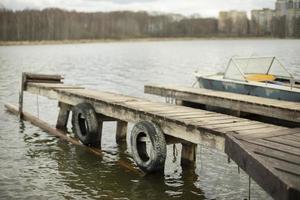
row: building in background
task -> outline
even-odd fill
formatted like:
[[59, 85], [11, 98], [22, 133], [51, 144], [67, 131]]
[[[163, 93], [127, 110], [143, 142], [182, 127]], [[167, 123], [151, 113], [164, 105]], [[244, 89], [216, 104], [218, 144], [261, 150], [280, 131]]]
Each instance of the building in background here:
[[261, 10], [252, 10], [251, 13], [250, 29], [250, 33], [253, 35], [270, 35], [272, 31], [272, 21], [274, 16], [275, 18], [275, 10], [269, 9], [270, 8], [265, 8]]
[[287, 13], [289, 6], [289, 1], [291, 0], [277, 0], [277, 2], [275, 4], [276, 16], [280, 17], [282, 16], [286, 16], [287, 14]]
[[276, 36], [278, 36], [285, 37], [287, 36], [290, 37], [296, 36], [300, 34], [300, 30], [299, 26], [300, 20], [300, 0], [277, 0], [275, 8], [276, 8], [276, 16], [274, 19], [274, 28], [275, 36], [277, 32], [278, 33], [280, 34]]
[[266, 8], [259, 10], [251, 10], [250, 31], [251, 35], [258, 36], [266, 36], [270, 35], [280, 37], [300, 37], [300, 0], [277, 0], [275, 4], [275, 10], [270, 9]]
[[[288, 11], [286, 19], [286, 31], [287, 31], [286, 35], [289, 36], [295, 37], [296, 36], [300, 37], [300, 6], [298, 1], [296, 5], [295, 3], [293, 8], [288, 9]], [[297, 7], [294, 7], [296, 6], [297, 4]]]
[[247, 13], [244, 11], [240, 11], [232, 10], [230, 11], [223, 11], [219, 12], [218, 27], [219, 34], [220, 33], [226, 35], [234, 36], [238, 36], [247, 35], [248, 33], [248, 22]]

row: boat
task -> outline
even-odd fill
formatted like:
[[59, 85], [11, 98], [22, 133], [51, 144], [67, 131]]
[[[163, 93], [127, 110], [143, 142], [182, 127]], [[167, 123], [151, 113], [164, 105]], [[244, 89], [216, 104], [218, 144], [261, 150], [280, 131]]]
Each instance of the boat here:
[[229, 92], [275, 99], [289, 101], [300, 102], [300, 81], [296, 80], [295, 78], [275, 56], [271, 56], [269, 57], [232, 57], [229, 61], [224, 73], [220, 73], [212, 75], [203, 75], [198, 72], [195, 73], [196, 78], [200, 88]]

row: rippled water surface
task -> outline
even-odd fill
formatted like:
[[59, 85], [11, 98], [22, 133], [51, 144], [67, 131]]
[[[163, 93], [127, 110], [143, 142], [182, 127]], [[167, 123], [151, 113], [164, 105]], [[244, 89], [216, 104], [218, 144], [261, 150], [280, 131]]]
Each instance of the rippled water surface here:
[[[91, 44], [42, 45], [30, 46], [0, 46], [0, 199], [243, 199], [248, 197], [248, 176], [243, 172], [238, 173], [238, 167], [233, 163], [227, 163], [227, 156], [222, 152], [199, 145], [197, 151], [197, 159], [195, 168], [180, 168], [180, 145], [168, 145], [168, 153], [164, 175], [159, 174], [143, 177], [134, 171], [128, 169], [124, 163], [133, 163], [129, 155], [131, 151], [124, 145], [119, 147], [115, 141], [115, 124], [111, 122], [105, 124], [103, 134], [102, 147], [105, 151], [103, 158], [92, 154], [84, 149], [59, 140], [27, 122], [20, 121], [14, 116], [5, 111], [4, 106], [6, 102], [17, 103], [21, 71], [64, 74], [66, 78], [65, 83], [80, 84], [88, 88], [111, 91], [161, 101], [161, 98], [143, 94], [143, 85], [149, 83], [164, 83], [190, 86], [194, 82], [193, 73], [197, 69], [204, 73], [214, 73], [223, 71], [229, 58], [236, 55], [242, 56], [261, 55], [276, 55], [299, 79], [300, 75], [300, 40], [195, 40], [193, 41], [132, 42], [95, 43]], [[56, 102], [32, 95], [26, 94], [25, 99], [25, 110], [29, 111], [54, 125], [58, 111]], [[268, 195], [258, 186], [252, 182], [251, 187], [251, 199], [269, 199]]]

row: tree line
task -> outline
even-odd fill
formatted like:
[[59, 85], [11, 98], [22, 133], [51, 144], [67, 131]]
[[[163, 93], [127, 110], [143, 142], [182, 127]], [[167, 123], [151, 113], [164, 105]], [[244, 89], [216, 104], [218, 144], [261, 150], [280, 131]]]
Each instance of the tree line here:
[[[218, 20], [215, 18], [202, 18], [198, 16], [186, 17], [174, 14], [150, 14], [146, 12], [117, 11], [113, 12], [99, 12], [89, 13], [63, 10], [54, 8], [53, 9], [13, 11], [4, 9], [0, 10], [0, 41], [30, 41], [53, 40], [67, 40], [90, 39], [123, 39], [138, 38], [161, 37], [195, 37], [228, 36], [263, 36], [286, 37], [288, 26], [286, 18], [274, 18], [272, 24], [272, 29], [271, 33], [263, 33], [258, 32], [253, 35], [249, 27], [250, 22], [247, 18], [245, 22], [237, 24], [229, 23], [225, 33], [218, 29]], [[293, 20], [293, 37], [300, 37], [300, 18]]]
[[217, 35], [217, 20], [213, 18], [186, 18], [179, 15], [153, 14], [149, 14], [146, 12], [133, 12], [129, 11], [111, 12], [102, 12], [88, 13], [72, 11], [67, 11], [53, 8], [40, 11], [38, 10], [26, 10], [20, 11], [0, 10], [0, 40], [4, 41], [41, 40], [66, 40], [89, 39], [113, 39], [134, 38], [157, 37], [199, 37], [207, 35]]

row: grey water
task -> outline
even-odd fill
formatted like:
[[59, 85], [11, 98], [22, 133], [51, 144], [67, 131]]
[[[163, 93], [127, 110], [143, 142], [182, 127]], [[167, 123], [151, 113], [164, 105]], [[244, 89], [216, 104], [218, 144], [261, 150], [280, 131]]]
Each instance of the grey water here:
[[[88, 88], [109, 91], [146, 98], [155, 101], [164, 101], [163, 98], [143, 94], [143, 86], [149, 83], [182, 85], [191, 86], [195, 80], [193, 74], [197, 70], [204, 74], [211, 74], [223, 71], [229, 59], [233, 56], [273, 55], [278, 57], [291, 72], [298, 78], [300, 77], [300, 40], [192, 40], [185, 41], [114, 42], [82, 44], [70, 44], [7, 46], [0, 46], [0, 199], [247, 199], [249, 191], [248, 183], [250, 177], [241, 170], [238, 174], [238, 166], [233, 162], [227, 163], [227, 156], [223, 152], [200, 145], [197, 149], [197, 158], [195, 167], [184, 168], [180, 167], [180, 145], [169, 145], [164, 174], [156, 174], [143, 177], [135, 172], [121, 166], [120, 162], [126, 162], [134, 164], [130, 156], [130, 149], [128, 145], [118, 146], [115, 141], [115, 124], [111, 122], [104, 124], [102, 147], [105, 152], [103, 157], [96, 156], [83, 148], [66, 143], [54, 137], [25, 121], [19, 121], [17, 117], [6, 112], [4, 107], [5, 103], [17, 103], [22, 71], [38, 73], [52, 73], [65, 75], [65, 84], [79, 84]], [[54, 125], [58, 113], [57, 102], [33, 95], [25, 94], [25, 110]], [[252, 180], [250, 189], [251, 199], [271, 199], [268, 195]]]

